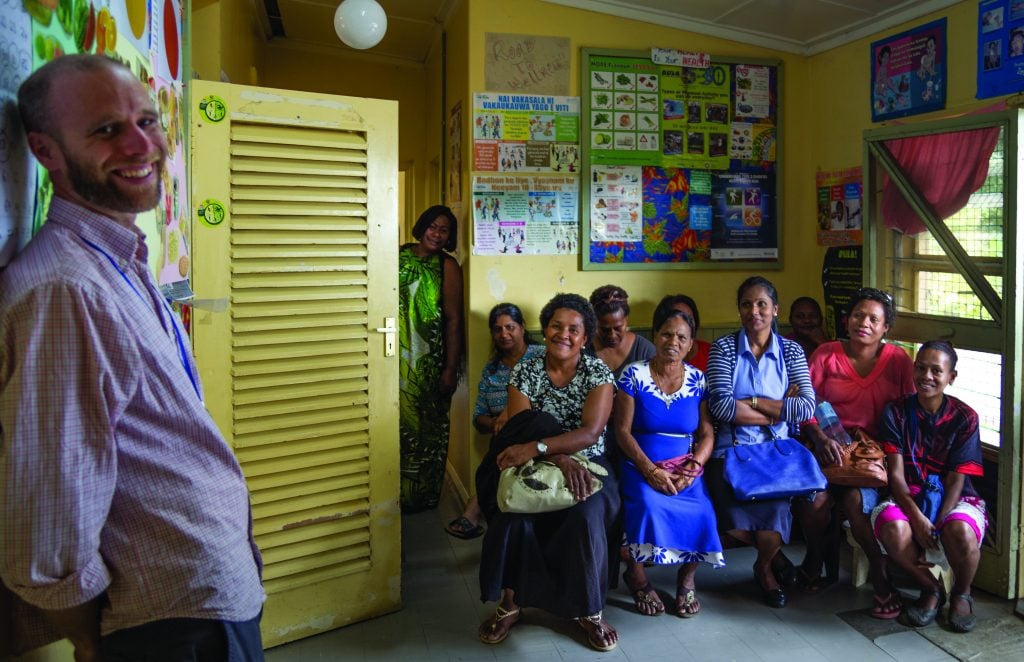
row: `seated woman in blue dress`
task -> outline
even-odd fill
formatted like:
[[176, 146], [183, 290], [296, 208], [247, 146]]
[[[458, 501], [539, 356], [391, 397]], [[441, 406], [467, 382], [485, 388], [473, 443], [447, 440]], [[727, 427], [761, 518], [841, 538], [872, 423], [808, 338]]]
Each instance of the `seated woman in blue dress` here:
[[677, 574], [676, 613], [684, 619], [698, 615], [701, 607], [695, 591], [695, 573], [701, 560], [720, 567], [724, 564], [714, 509], [701, 478], [703, 464], [711, 454], [714, 438], [703, 372], [684, 361], [691, 348], [696, 327], [692, 316], [668, 306], [657, 307], [652, 326], [656, 357], [627, 366], [619, 380], [615, 406], [616, 437], [625, 460], [620, 475], [626, 538], [630, 556], [624, 578], [640, 614], [655, 616], [665, 611], [664, 605], [646, 577], [644, 563], [681, 565]]

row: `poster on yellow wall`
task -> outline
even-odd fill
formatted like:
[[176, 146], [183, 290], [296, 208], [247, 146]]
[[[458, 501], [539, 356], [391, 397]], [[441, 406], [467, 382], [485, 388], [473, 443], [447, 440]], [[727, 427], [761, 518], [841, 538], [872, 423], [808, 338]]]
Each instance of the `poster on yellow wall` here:
[[849, 246], [862, 244], [862, 170], [860, 166], [843, 169], [817, 172], [816, 179], [818, 213], [817, 244], [824, 246]]
[[473, 145], [473, 170], [478, 172], [571, 173], [578, 172], [580, 164], [579, 144], [579, 97], [573, 97], [488, 93], [474, 93]]
[[530, 176], [480, 175], [473, 178], [473, 251], [475, 255], [559, 255], [574, 254], [578, 249], [579, 178], [575, 176]]

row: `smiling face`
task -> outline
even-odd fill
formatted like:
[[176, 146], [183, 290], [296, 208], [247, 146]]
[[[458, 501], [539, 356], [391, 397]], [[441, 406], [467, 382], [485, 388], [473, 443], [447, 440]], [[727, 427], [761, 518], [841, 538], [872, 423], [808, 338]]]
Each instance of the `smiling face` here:
[[924, 349], [918, 353], [914, 363], [914, 381], [919, 397], [924, 400], [928, 400], [941, 397], [946, 387], [954, 382], [957, 372], [953, 369], [949, 355], [942, 351], [935, 349]]
[[570, 359], [578, 355], [587, 341], [583, 316], [574, 310], [567, 308], [557, 308], [553, 313], [551, 318], [544, 330], [547, 354], [553, 358], [563, 360]]
[[435, 218], [425, 230], [420, 240], [420, 244], [428, 254], [440, 253], [448, 244], [451, 231], [451, 223], [448, 217], [442, 214]]
[[686, 357], [692, 346], [692, 337], [689, 324], [679, 316], [672, 316], [666, 320], [654, 335], [654, 343], [658, 359], [662, 361], [681, 361]]
[[806, 336], [812, 333], [821, 326], [822, 321], [821, 316], [815, 306], [807, 302], [800, 302], [791, 307], [789, 320], [794, 332], [800, 335]]
[[525, 329], [509, 315], [500, 315], [491, 329], [492, 340], [499, 356], [515, 355], [525, 348]]
[[757, 333], [770, 329], [773, 320], [777, 313], [778, 307], [772, 300], [767, 290], [760, 285], [747, 288], [742, 294], [739, 303], [739, 312], [741, 322], [748, 334]]
[[847, 330], [851, 342], [867, 345], [878, 345], [890, 327], [886, 322], [884, 306], [879, 302], [866, 299], [858, 302], [848, 317]]
[[134, 223], [135, 214], [155, 208], [159, 200], [161, 179], [167, 148], [156, 110], [145, 88], [128, 70], [116, 66], [86, 72], [70, 71], [55, 80], [51, 96], [60, 95], [60, 99], [49, 99], [52, 108], [50, 123], [55, 134], [29, 133], [29, 143], [40, 162], [49, 170], [56, 194], [126, 225]]
[[604, 348], [614, 348], [619, 346], [628, 331], [628, 319], [622, 310], [618, 310], [598, 317], [597, 332], [597, 338], [600, 344]]

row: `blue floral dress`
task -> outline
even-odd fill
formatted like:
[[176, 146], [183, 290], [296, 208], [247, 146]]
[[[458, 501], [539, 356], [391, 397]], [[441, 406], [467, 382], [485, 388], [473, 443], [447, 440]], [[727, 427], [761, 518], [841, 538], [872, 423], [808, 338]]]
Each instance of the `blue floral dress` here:
[[[725, 566], [714, 510], [702, 478], [695, 479], [689, 488], [674, 496], [665, 494], [651, 487], [634, 464], [627, 460], [622, 464], [621, 483], [625, 521], [625, 536], [632, 558], [639, 562], [662, 564], [705, 562], [717, 567]], [[655, 462], [681, 456], [691, 451], [699, 422], [700, 404], [707, 396], [707, 388], [703, 372], [686, 363], [682, 387], [673, 394], [665, 394], [654, 382], [648, 360], [627, 366], [618, 382], [618, 387], [635, 401], [632, 434], [647, 457]]]

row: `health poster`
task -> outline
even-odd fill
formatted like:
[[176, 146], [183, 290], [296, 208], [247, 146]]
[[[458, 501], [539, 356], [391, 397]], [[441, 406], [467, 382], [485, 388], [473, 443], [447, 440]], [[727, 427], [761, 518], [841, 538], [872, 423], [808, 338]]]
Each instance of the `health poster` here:
[[642, 236], [642, 211], [643, 197], [640, 166], [595, 166], [591, 169], [590, 196], [591, 240], [603, 242], [612, 241], [639, 241]]
[[1024, 0], [983, 0], [978, 7], [978, 19], [977, 98], [983, 98], [1013, 94], [1024, 90]]
[[829, 247], [824, 258], [821, 276], [825, 302], [825, 330], [832, 337], [838, 339], [848, 338], [847, 325], [850, 301], [863, 284], [863, 248], [859, 246], [849, 246], [845, 247]]
[[480, 172], [516, 172], [537, 173], [560, 172], [571, 173], [579, 171], [580, 163], [579, 142], [579, 97], [571, 97], [486, 93], [474, 93], [473, 145], [474, 157], [473, 170]]
[[729, 165], [729, 136], [732, 116], [730, 68], [725, 66], [713, 66], [705, 69], [681, 68], [667, 68], [662, 71], [662, 107], [663, 165], [708, 169], [727, 169]]
[[564, 255], [577, 253], [579, 246], [578, 220], [579, 198], [579, 178], [575, 176], [522, 176], [478, 175], [473, 178], [473, 191], [474, 255]]
[[862, 244], [862, 169], [858, 166], [840, 170], [828, 171], [819, 171], [816, 176], [818, 215], [817, 244], [824, 246], [846, 246]]
[[778, 259], [778, 249], [775, 210], [775, 171], [751, 171], [740, 172], [712, 172], [712, 219], [711, 256], [712, 260], [749, 260]]
[[599, 241], [594, 235], [592, 218], [589, 257], [591, 263], [685, 263], [706, 262], [711, 258], [710, 250], [712, 235], [711, 172], [652, 166], [594, 166], [592, 170], [603, 174], [599, 181], [592, 181], [591, 204], [596, 190], [602, 184], [620, 184], [624, 187], [632, 186], [635, 171], [640, 171], [640, 183], [642, 194], [641, 236], [630, 240], [615, 240]]
[[871, 79], [872, 121], [877, 122], [941, 109], [945, 107], [946, 82], [946, 18], [939, 20], [872, 43], [870, 48], [871, 64]]

